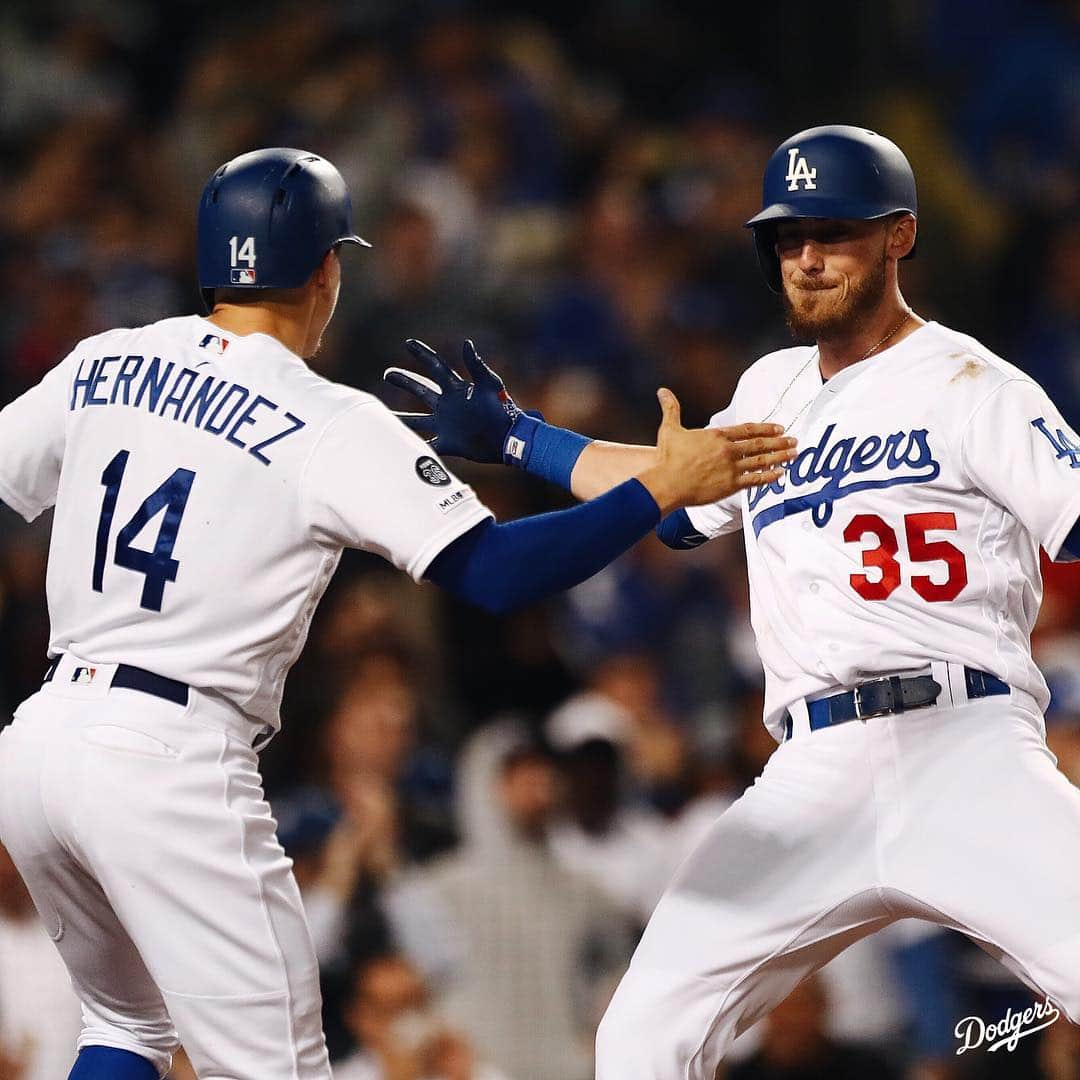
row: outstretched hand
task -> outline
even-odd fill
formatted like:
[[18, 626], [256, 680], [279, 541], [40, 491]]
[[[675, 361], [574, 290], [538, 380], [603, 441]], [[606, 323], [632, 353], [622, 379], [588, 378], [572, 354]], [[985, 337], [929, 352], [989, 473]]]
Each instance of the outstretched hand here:
[[725, 498], [742, 489], [770, 483], [781, 476], [785, 465], [795, 457], [796, 439], [783, 436], [783, 427], [773, 424], [744, 424], [724, 429], [687, 429], [682, 426], [680, 403], [670, 390], [657, 391], [662, 413], [657, 442], [658, 456], [656, 463], [638, 477], [656, 500], [663, 513], [686, 506], [703, 505]]
[[427, 439], [434, 450], [442, 456], [457, 457], [484, 463], [501, 463], [507, 433], [522, 411], [509, 395], [501, 378], [483, 361], [471, 340], [465, 340], [462, 350], [462, 363], [470, 379], [465, 379], [433, 349], [419, 340], [408, 339], [405, 347], [426, 371], [426, 375], [395, 367], [387, 368], [383, 380], [414, 395], [430, 411], [425, 413], [399, 412], [395, 414], [411, 429]]

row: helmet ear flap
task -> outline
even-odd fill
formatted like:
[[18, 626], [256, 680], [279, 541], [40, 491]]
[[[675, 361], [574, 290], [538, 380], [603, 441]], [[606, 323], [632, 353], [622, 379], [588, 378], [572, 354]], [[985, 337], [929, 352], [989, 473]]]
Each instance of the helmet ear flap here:
[[782, 282], [779, 259], [776, 253], [776, 229], [772, 223], [765, 223], [753, 227], [753, 235], [756, 253], [760, 268], [770, 289], [775, 293], [782, 293]]

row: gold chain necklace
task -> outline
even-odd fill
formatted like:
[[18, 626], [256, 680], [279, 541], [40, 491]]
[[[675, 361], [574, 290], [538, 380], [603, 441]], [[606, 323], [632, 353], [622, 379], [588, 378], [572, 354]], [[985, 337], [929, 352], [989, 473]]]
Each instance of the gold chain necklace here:
[[912, 315], [911, 309], [905, 309], [905, 312], [900, 321], [875, 345], [857, 362], [861, 362], [868, 358], [895, 335]]
[[[814, 351], [806, 362], [797, 372], [782, 392], [774, 406], [761, 422], [767, 422], [779, 407], [787, 393], [812, 362], [820, 359], [820, 351], [816, 346]], [[871, 356], [895, 335], [913, 315], [912, 309], [908, 308], [898, 323], [862, 357], [855, 363], [860, 363]], [[799, 410], [786, 426], [789, 430], [816, 397], [816, 392]]]

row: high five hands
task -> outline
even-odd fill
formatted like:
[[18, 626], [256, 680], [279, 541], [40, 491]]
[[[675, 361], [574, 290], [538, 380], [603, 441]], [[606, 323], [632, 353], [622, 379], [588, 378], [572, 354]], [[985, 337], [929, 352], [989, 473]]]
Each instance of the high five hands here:
[[[687, 429], [682, 426], [679, 402], [669, 389], [657, 391], [663, 415], [656, 449], [643, 467], [640, 447], [623, 447], [631, 470], [651, 492], [664, 513], [682, 506], [702, 505], [723, 499], [743, 489], [772, 483], [782, 475], [784, 466], [795, 457], [795, 439], [784, 436], [781, 425], [747, 423], [719, 429]], [[471, 339], [464, 342], [461, 362], [471, 379], [466, 379], [425, 343], [410, 338], [405, 346], [426, 371], [426, 375], [396, 367], [385, 370], [384, 381], [414, 395], [430, 411], [395, 413], [413, 431], [428, 439], [434, 450], [442, 455], [486, 463], [509, 461], [504, 447], [515, 423], [525, 414], [509, 394], [501, 377], [481, 359]]]
[[795, 439], [783, 436], [783, 427], [772, 424], [745, 424], [722, 429], [688, 429], [682, 426], [680, 403], [670, 390], [661, 388], [658, 392], [662, 415], [657, 442], [657, 462], [637, 477], [650, 491], [663, 513], [683, 507], [703, 505], [724, 499], [742, 489], [768, 484], [782, 476], [784, 465], [795, 456]]

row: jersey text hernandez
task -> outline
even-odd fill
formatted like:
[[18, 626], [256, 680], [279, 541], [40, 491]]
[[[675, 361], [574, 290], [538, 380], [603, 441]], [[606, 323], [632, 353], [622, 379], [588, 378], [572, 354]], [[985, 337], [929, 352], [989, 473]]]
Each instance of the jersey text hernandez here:
[[162, 417], [194, 426], [243, 450], [265, 465], [273, 464], [266, 452], [270, 447], [304, 428], [306, 422], [288, 410], [281, 412], [277, 403], [238, 383], [208, 375], [200, 376], [199, 371], [186, 366], [176, 370], [177, 364], [155, 356], [149, 360], [140, 355], [112, 355], [81, 361], [72, 386], [69, 409], [73, 410], [94, 406], [122, 405], [142, 409]]

